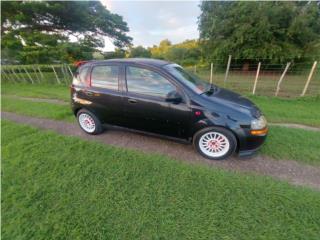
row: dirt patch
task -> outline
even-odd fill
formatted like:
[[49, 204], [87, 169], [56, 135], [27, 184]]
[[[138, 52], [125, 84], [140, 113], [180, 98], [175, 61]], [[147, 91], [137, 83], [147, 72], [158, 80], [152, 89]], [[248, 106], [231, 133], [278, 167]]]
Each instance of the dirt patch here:
[[28, 124], [43, 129], [52, 130], [58, 133], [71, 136], [76, 136], [88, 140], [93, 140], [101, 142], [105, 144], [132, 149], [139, 150], [145, 152], [157, 153], [169, 156], [175, 159], [196, 163], [206, 164], [210, 166], [217, 167], [239, 172], [246, 172], [269, 176], [278, 179], [287, 181], [291, 184], [305, 186], [315, 189], [320, 190], [320, 167], [305, 165], [299, 163], [295, 161], [287, 160], [276, 161], [264, 156], [257, 155], [251, 158], [238, 158], [234, 157], [224, 161], [211, 161], [202, 157], [193, 149], [192, 145], [183, 144], [172, 141], [130, 132], [120, 128], [110, 127], [102, 134], [97, 136], [92, 136], [85, 133], [79, 128], [77, 124], [25, 116], [6, 112], [2, 112], [2, 118], [14, 121], [14, 122]]

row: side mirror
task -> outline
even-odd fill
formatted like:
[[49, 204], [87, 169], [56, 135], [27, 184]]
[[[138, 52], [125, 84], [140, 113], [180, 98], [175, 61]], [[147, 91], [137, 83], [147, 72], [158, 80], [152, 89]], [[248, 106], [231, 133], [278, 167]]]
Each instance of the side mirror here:
[[182, 102], [182, 96], [176, 91], [172, 91], [168, 93], [166, 97], [166, 101], [169, 102], [177, 104], [181, 102]]

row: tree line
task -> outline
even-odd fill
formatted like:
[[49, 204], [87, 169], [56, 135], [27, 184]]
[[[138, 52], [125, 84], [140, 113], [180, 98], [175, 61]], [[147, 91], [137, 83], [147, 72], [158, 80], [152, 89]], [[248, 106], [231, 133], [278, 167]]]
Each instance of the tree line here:
[[[129, 30], [128, 25], [121, 16], [112, 13], [99, 2], [92, 1], [62, 2], [34, 2], [29, 1], [25, 2], [1, 2], [2, 59], [13, 59], [22, 63], [47, 63], [56, 61], [65, 62], [72, 62], [76, 60], [102, 59], [132, 57], [149, 57], [169, 60], [184, 65], [190, 65], [201, 64], [214, 61], [225, 64], [230, 54], [241, 63], [250, 63], [262, 59], [272, 64], [281, 63], [288, 61], [301, 62], [319, 60], [320, 56], [320, 1], [298, 2], [231, 2], [227, 1], [215, 2], [203, 1], [200, 5], [201, 13], [198, 19], [199, 39], [187, 40], [177, 44], [173, 44], [167, 39], [163, 40], [157, 45], [147, 48], [140, 46], [132, 46], [132, 39], [128, 34]], [[103, 37], [109, 37], [116, 47], [115, 51], [106, 53], [99, 50], [104, 47]]]

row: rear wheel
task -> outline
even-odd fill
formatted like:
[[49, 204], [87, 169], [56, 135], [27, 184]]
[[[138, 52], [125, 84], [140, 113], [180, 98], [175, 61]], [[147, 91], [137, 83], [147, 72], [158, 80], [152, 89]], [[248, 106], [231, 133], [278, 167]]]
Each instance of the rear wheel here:
[[194, 144], [198, 152], [203, 156], [209, 159], [214, 160], [222, 160], [227, 158], [235, 152], [236, 148], [237, 142], [235, 137], [232, 132], [226, 129], [217, 127], [215, 128], [209, 128], [201, 130], [195, 134], [194, 140]]
[[78, 111], [77, 116], [78, 122], [82, 130], [89, 134], [95, 135], [101, 133], [103, 130], [102, 124], [101, 123], [97, 117], [94, 114], [87, 110], [83, 109], [82, 109]]

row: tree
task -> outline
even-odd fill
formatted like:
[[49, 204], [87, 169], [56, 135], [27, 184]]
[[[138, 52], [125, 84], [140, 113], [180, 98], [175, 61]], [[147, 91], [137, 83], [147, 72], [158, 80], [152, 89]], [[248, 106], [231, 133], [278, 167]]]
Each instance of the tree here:
[[167, 40], [162, 40], [159, 45], [160, 46], [153, 46], [151, 49], [152, 57], [154, 58], [158, 58], [167, 60], [178, 63], [184, 65], [192, 65], [196, 64], [200, 62], [202, 58], [201, 50], [199, 46], [199, 44], [197, 40], [187, 40], [181, 43], [175, 44], [171, 44], [170, 40], [165, 39]]
[[211, 2], [203, 1], [201, 4], [201, 14], [199, 18], [199, 23], [200, 37], [204, 50], [208, 59], [222, 59], [224, 62], [230, 53], [234, 58], [253, 59], [270, 59], [270, 62], [279, 62], [293, 59], [298, 61], [304, 59], [314, 59], [319, 57], [319, 48], [317, 53], [313, 50], [320, 44], [320, 6], [315, 2]]
[[145, 48], [141, 46], [136, 46], [138, 47], [134, 47], [130, 48], [127, 54], [127, 57], [131, 58], [138, 57], [150, 58], [151, 56], [151, 52], [147, 49], [145, 49]]
[[[103, 37], [109, 37], [117, 47], [130, 46], [131, 38], [126, 34], [129, 30], [127, 25], [119, 15], [110, 13], [99, 1], [29, 1], [23, 1], [15, 2], [11, 2], [1, 2], [1, 17], [2, 49], [7, 49], [23, 51], [27, 48], [31, 48], [35, 51], [46, 53], [49, 48], [55, 49], [58, 53], [60, 47], [66, 47], [70, 50], [71, 47], [82, 47], [91, 52], [95, 52], [97, 48], [105, 47]], [[77, 42], [71, 43], [71, 35]]]
[[169, 48], [172, 44], [171, 43], [168, 39], [165, 39], [160, 42], [159, 46], [154, 45], [150, 50], [152, 55], [152, 57], [160, 59], [165, 59], [165, 55], [167, 52]]

